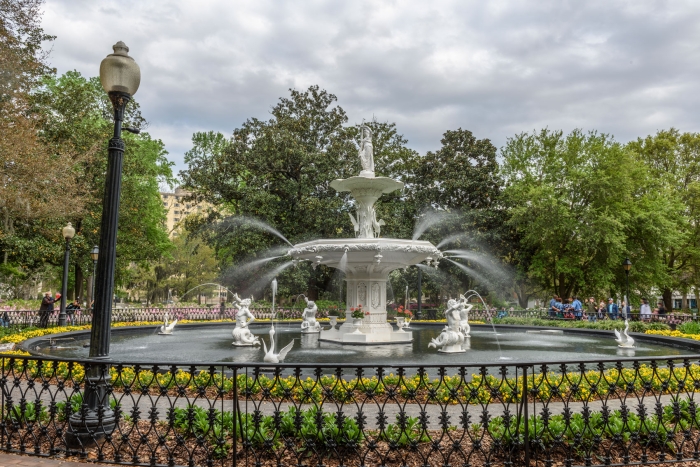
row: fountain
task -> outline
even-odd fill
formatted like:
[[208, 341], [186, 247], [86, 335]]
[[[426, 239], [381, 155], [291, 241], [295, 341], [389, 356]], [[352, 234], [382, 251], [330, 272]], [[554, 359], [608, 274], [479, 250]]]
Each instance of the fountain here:
[[347, 290], [346, 303], [346, 315], [350, 316], [350, 309], [361, 307], [370, 313], [357, 328], [349, 318], [339, 329], [320, 330], [320, 340], [346, 344], [383, 344], [406, 343], [412, 341], [412, 332], [407, 332], [402, 329], [395, 331], [387, 321], [386, 301], [388, 276], [391, 271], [442, 257], [442, 253], [428, 241], [381, 238], [380, 231], [383, 221], [377, 220], [374, 204], [384, 194], [400, 190], [405, 186], [402, 182], [387, 177], [375, 176], [370, 127], [363, 125], [359, 154], [363, 169], [358, 176], [332, 181], [330, 186], [339, 192], [349, 192], [356, 201], [356, 216], [349, 215], [357, 237], [350, 239], [321, 239], [295, 245], [288, 253], [294, 260], [309, 260], [314, 268], [322, 264], [343, 271], [346, 275]]

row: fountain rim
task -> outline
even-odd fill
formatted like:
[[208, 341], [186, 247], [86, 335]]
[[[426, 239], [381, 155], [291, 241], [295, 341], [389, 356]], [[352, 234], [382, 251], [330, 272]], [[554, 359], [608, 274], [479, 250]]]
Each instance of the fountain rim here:
[[344, 248], [348, 247], [350, 251], [408, 251], [406, 252], [418, 251], [433, 252], [437, 257], [442, 258], [443, 253], [429, 241], [423, 240], [397, 239], [391, 238], [380, 237], [372, 239], [358, 238], [318, 239], [296, 244], [288, 251], [288, 255], [313, 253], [309, 249], [316, 248], [318, 252], [325, 251], [333, 251], [344, 252]]
[[[258, 362], [194, 362], [190, 361], [178, 362], [160, 362], [156, 359], [96, 359], [53, 356], [31, 349], [32, 344], [60, 336], [76, 336], [91, 333], [88, 329], [45, 335], [28, 339], [17, 345], [18, 349], [31, 353], [30, 357], [54, 361], [70, 361], [80, 363], [108, 363], [114, 365], [143, 364], [169, 366], [192, 366], [269, 367], [270, 363]], [[406, 368], [422, 368], [436, 366], [453, 368], [474, 367], [527, 367], [558, 364], [603, 363], [650, 360], [687, 360], [700, 362], [700, 354], [685, 354], [683, 355], [663, 355], [647, 357], [643, 356], [599, 358], [560, 361], [555, 359], [551, 360], [535, 361], [484, 362], [452, 363], [447, 362], [428, 366], [424, 363], [403, 363], [399, 366]], [[653, 342], [671, 347], [700, 351], [700, 341], [682, 338], [642, 333], [630, 333], [635, 340]], [[515, 330], [561, 330], [565, 334], [594, 335], [614, 338], [613, 331], [579, 328], [553, 328], [544, 326], [512, 325], [498, 324], [496, 328]], [[369, 361], [364, 363], [278, 363], [273, 366], [283, 368], [356, 368], [360, 367], [377, 368], [391, 368], [391, 365]], [[151, 326], [127, 326], [110, 329], [111, 331], [121, 333], [133, 330], [153, 330], [160, 325]], [[213, 327], [232, 324], [225, 322], [215, 323], [191, 323], [180, 325], [179, 328]], [[418, 323], [422, 326], [444, 326], [444, 322]], [[491, 324], [471, 324], [472, 328], [490, 328]], [[0, 357], [22, 359], [17, 355], [6, 355], [0, 352]], [[270, 323], [254, 323], [250, 326], [261, 327]]]

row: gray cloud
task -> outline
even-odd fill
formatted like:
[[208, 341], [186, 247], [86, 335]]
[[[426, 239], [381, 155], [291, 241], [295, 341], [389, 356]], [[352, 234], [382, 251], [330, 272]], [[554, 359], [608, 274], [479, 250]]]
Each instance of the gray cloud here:
[[237, 2], [223, 0], [185, 1], [47, 0], [43, 24], [47, 32], [57, 35], [50, 61], [61, 73], [75, 68], [86, 76], [97, 75], [100, 62], [117, 40], [125, 40], [142, 69], [142, 83], [137, 95], [154, 137], [163, 139], [178, 170], [184, 168], [183, 157], [194, 131], [215, 130], [228, 134], [249, 117], [266, 118], [271, 107], [292, 87], [304, 89], [315, 83], [337, 95], [352, 123], [373, 117], [394, 122], [418, 152], [437, 149], [443, 131], [462, 127], [501, 146], [514, 133], [547, 127], [568, 131], [577, 127], [611, 133], [622, 142], [673, 126], [685, 131], [700, 131], [698, 69], [700, 62], [700, 2], [645, 2], [475, 1]]

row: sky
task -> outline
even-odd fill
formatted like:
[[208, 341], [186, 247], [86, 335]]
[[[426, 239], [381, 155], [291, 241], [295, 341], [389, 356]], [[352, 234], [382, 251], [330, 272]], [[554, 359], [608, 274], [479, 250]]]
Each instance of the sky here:
[[124, 40], [141, 69], [142, 81], [136, 96], [149, 123], [148, 133], [164, 142], [177, 171], [187, 168], [183, 160], [194, 132], [215, 130], [228, 136], [248, 118], [268, 119], [271, 107], [292, 88], [302, 90], [316, 84], [337, 96], [352, 124], [374, 118], [395, 123], [410, 147], [422, 153], [439, 149], [442, 133], [462, 127], [502, 148], [510, 136], [547, 127], [568, 132], [575, 128], [609, 133], [622, 143], [671, 127], [690, 132], [700, 132], [700, 1], [549, 1], [543, 0], [435, 1], [355, 1], [109, 0], [46, 0], [42, 25], [47, 33], [58, 36], [51, 46], [50, 64], [60, 73], [75, 69], [87, 76], [98, 76], [99, 64], [117, 41]]

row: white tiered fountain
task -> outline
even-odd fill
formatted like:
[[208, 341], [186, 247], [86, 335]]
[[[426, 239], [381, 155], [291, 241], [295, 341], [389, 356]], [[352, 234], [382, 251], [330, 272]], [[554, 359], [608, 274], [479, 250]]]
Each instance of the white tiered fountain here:
[[[346, 274], [347, 289], [346, 310], [346, 322], [337, 329], [321, 330], [320, 340], [346, 344], [383, 344], [404, 343], [412, 341], [412, 333], [399, 328], [396, 332], [387, 321], [386, 300], [386, 286], [390, 271], [424, 262], [437, 262], [443, 255], [431, 242], [396, 239], [380, 238], [380, 230], [384, 222], [376, 219], [374, 204], [383, 194], [402, 189], [404, 184], [391, 178], [375, 176], [370, 127], [363, 126], [359, 155], [363, 168], [359, 176], [333, 181], [330, 186], [340, 192], [350, 192], [356, 201], [356, 217], [349, 214], [357, 237], [350, 239], [322, 239], [299, 244], [289, 251], [289, 255], [296, 260], [310, 260], [314, 268], [321, 264], [341, 270]], [[360, 326], [356, 326], [350, 318], [352, 308], [360, 307], [370, 314], [364, 317]]]

